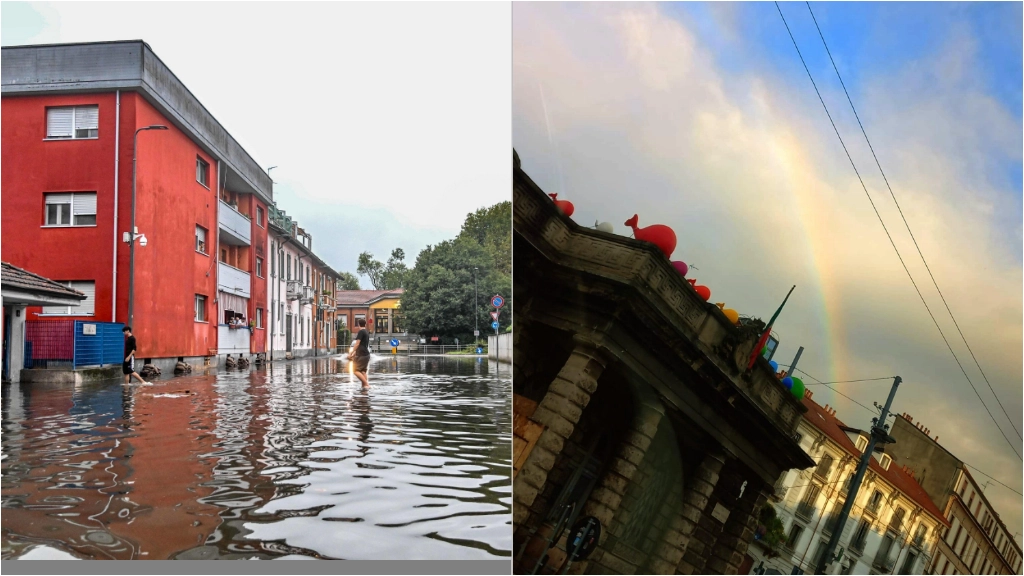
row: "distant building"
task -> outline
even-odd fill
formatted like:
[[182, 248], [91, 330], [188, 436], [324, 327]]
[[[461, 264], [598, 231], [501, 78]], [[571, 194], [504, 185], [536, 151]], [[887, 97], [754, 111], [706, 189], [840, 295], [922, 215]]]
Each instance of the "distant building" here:
[[1021, 574], [1022, 549], [1014, 537], [1014, 533], [1005, 525], [964, 463], [940, 445], [937, 437], [932, 437], [929, 430], [919, 423], [915, 424], [910, 414], [902, 414], [895, 419], [891, 433], [897, 443], [886, 447], [894, 460], [914, 471], [933, 500], [941, 506], [945, 517], [952, 525], [941, 541], [928, 573], [939, 574]]
[[[778, 556], [771, 557], [762, 546], [753, 546], [750, 550], [752, 573], [813, 573], [838, 520], [838, 516], [846, 500], [849, 484], [868, 440], [868, 432], [847, 426], [836, 417], [835, 410], [814, 402], [809, 390], [802, 401], [807, 410], [798, 429], [800, 445], [818, 464], [812, 469], [789, 472], [780, 477], [771, 499], [786, 529], [786, 540]], [[925, 574], [949, 522], [910, 472], [894, 462], [890, 455], [875, 451], [873, 455], [836, 550], [843, 553], [838, 562], [832, 564], [829, 574]]]
[[[401, 298], [405, 290], [400, 288], [392, 290], [336, 290], [336, 330], [349, 332], [349, 343], [353, 334], [357, 332], [356, 320], [365, 319], [374, 345], [385, 348], [389, 347], [388, 342], [393, 338], [399, 338], [403, 348], [418, 341], [419, 336], [408, 331], [401, 309]], [[345, 347], [347, 341], [340, 344]]]

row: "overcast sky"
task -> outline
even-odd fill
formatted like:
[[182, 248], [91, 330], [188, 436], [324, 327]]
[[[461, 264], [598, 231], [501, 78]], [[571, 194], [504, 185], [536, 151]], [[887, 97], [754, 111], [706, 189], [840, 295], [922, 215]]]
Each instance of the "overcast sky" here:
[[[314, 250], [335, 269], [354, 273], [358, 254], [367, 249], [383, 262], [395, 246], [403, 248], [410, 267], [423, 247], [456, 236], [467, 213], [510, 199], [511, 9], [508, 4], [286, 3], [182, 3], [128, 2], [0, 3], [0, 41], [4, 45], [143, 39], [261, 166], [273, 169], [275, 202], [313, 235]], [[364, 289], [371, 287], [367, 278], [360, 278]]]
[[[673, 226], [679, 239], [675, 257], [699, 268], [690, 274], [712, 290], [712, 301], [767, 320], [794, 283], [797, 287], [775, 327], [782, 340], [776, 359], [787, 365], [800, 345], [805, 347], [799, 366], [822, 381], [903, 376], [893, 408], [894, 413], [909, 412], [956, 455], [1020, 491], [1022, 466], [984, 410], [933, 324], [893, 250], [815, 94], [774, 3], [716, 4], [515, 4], [513, 8], [513, 142], [527, 172], [543, 189], [575, 203], [574, 220], [586, 226], [605, 220], [625, 234], [624, 220], [638, 212], [641, 226], [658, 223]], [[1022, 412], [1022, 237], [1021, 4], [883, 3], [815, 4], [814, 11], [884, 170], [937, 281], [981, 365], [1019, 431]], [[890, 233], [963, 366], [1019, 452], [1022, 444], [990, 392], [940, 301], [865, 143], [804, 3], [781, 3], [795, 37]], [[837, 407], [839, 417], [851, 426], [867, 427], [873, 414], [821, 386], [809, 386], [817, 402]], [[1021, 497], [993, 483], [986, 491], [1012, 532], [1021, 530]], [[838, 389], [867, 406], [885, 401], [891, 381], [836, 385]]]

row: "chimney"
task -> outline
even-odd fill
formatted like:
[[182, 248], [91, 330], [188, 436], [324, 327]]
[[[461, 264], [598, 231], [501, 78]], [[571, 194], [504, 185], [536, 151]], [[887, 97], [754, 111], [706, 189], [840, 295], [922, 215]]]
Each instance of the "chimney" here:
[[934, 439], [937, 444], [938, 442], [939, 437], [937, 434]]
[[805, 394], [804, 394], [807, 399], [810, 400], [812, 399], [813, 395], [812, 391], [808, 390], [805, 389]]

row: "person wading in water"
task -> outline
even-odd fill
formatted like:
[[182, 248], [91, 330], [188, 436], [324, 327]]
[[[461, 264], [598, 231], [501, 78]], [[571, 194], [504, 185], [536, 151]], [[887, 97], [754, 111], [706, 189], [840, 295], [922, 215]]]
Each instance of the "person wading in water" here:
[[349, 361], [353, 363], [353, 371], [362, 383], [363, 388], [369, 388], [367, 373], [369, 360], [371, 356], [368, 347], [369, 338], [368, 331], [365, 329], [366, 323], [365, 319], [361, 318], [355, 320], [360, 329], [356, 337], [351, 344], [349, 352]]
[[122, 370], [125, 377], [125, 383], [129, 385], [133, 376], [142, 384], [148, 384], [134, 369], [135, 354], [137, 349], [136, 339], [132, 334], [131, 327], [126, 326], [122, 329], [125, 336], [124, 350], [125, 354], [125, 359], [123, 363]]

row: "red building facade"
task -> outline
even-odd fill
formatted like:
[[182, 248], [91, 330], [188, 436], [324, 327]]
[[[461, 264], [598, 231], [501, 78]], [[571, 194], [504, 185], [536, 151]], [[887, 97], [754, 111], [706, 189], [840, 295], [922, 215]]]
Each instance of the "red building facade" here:
[[[2, 100], [2, 192], [3, 260], [91, 293], [91, 305], [69, 310], [29, 308], [27, 320], [72, 319], [128, 323], [129, 309], [130, 245], [124, 240], [132, 225], [133, 140], [138, 129], [158, 125], [168, 129], [138, 131], [137, 146], [135, 226], [147, 243], [135, 242], [133, 327], [139, 343], [139, 357], [168, 370], [179, 357], [200, 363], [226, 353], [253, 354], [266, 352], [267, 266], [263, 249], [267, 241], [267, 206], [272, 200], [272, 182], [261, 169], [142, 42], [111, 43], [3, 48], [4, 70]], [[235, 312], [249, 326], [228, 328], [224, 312], [229, 300]]]

